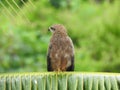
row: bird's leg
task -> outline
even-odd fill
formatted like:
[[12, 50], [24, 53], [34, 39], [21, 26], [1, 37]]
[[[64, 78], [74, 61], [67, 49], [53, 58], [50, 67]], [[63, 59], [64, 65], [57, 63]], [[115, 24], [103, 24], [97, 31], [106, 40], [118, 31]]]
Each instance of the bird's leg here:
[[57, 68], [57, 73], [58, 75], [61, 71], [60, 68]]
[[59, 67], [57, 71], [60, 72], [61, 72], [60, 68]]

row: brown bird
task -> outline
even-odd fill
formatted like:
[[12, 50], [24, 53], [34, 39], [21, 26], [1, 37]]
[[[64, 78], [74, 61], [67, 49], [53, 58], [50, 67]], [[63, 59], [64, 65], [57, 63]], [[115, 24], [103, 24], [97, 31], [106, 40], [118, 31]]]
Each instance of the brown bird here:
[[51, 25], [53, 26], [49, 27], [48, 31], [51, 31], [52, 32], [52, 36], [50, 42], [47, 55], [47, 70], [50, 71], [74, 71], [74, 47], [72, 41], [68, 35], [67, 34], [66, 28], [63, 25], [59, 24], [54, 24], [56, 25]]

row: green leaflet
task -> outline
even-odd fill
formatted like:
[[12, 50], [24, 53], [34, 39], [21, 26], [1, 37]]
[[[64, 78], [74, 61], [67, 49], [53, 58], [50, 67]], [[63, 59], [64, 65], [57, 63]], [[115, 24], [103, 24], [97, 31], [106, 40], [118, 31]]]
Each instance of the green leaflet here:
[[[4, 76], [1, 76], [0, 79], [0, 90], [5, 90], [6, 88], [6, 80]], [[9, 90], [9, 89], [8, 88], [8, 90]]]
[[0, 90], [120, 90], [120, 74], [115, 74], [109, 73], [111, 74], [101, 73], [86, 73], [64, 72], [66, 73], [59, 72], [61, 73], [56, 72], [53, 72], [49, 73], [26, 73], [8, 74], [1, 74], [0, 77]]

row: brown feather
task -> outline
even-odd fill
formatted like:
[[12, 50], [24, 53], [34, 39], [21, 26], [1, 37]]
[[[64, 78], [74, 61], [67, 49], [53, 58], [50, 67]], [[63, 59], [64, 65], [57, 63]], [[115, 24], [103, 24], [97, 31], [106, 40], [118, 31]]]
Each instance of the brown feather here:
[[50, 65], [52, 69], [51, 71], [60, 71], [58, 70], [62, 71], [66, 71], [68, 67], [69, 67], [73, 64], [72, 63], [74, 64], [74, 62], [72, 62], [72, 57], [74, 57], [74, 49], [72, 41], [70, 38], [71, 37], [68, 37], [65, 27], [62, 25], [55, 25], [51, 27], [55, 28], [55, 30], [51, 38], [49, 46], [48, 53], [50, 59], [49, 63], [50, 61]]

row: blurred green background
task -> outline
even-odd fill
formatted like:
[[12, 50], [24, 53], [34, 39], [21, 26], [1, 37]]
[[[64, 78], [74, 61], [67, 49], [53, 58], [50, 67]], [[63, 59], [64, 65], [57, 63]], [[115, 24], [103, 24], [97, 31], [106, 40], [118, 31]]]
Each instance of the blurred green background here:
[[67, 28], [69, 36], [72, 38], [75, 48], [75, 71], [99, 72], [120, 72], [120, 0], [0, 0], [0, 72], [34, 72], [38, 71], [39, 72], [46, 71], [46, 57], [48, 45], [51, 35], [51, 33], [47, 31], [49, 26], [53, 24], [60, 23], [64, 25]]

